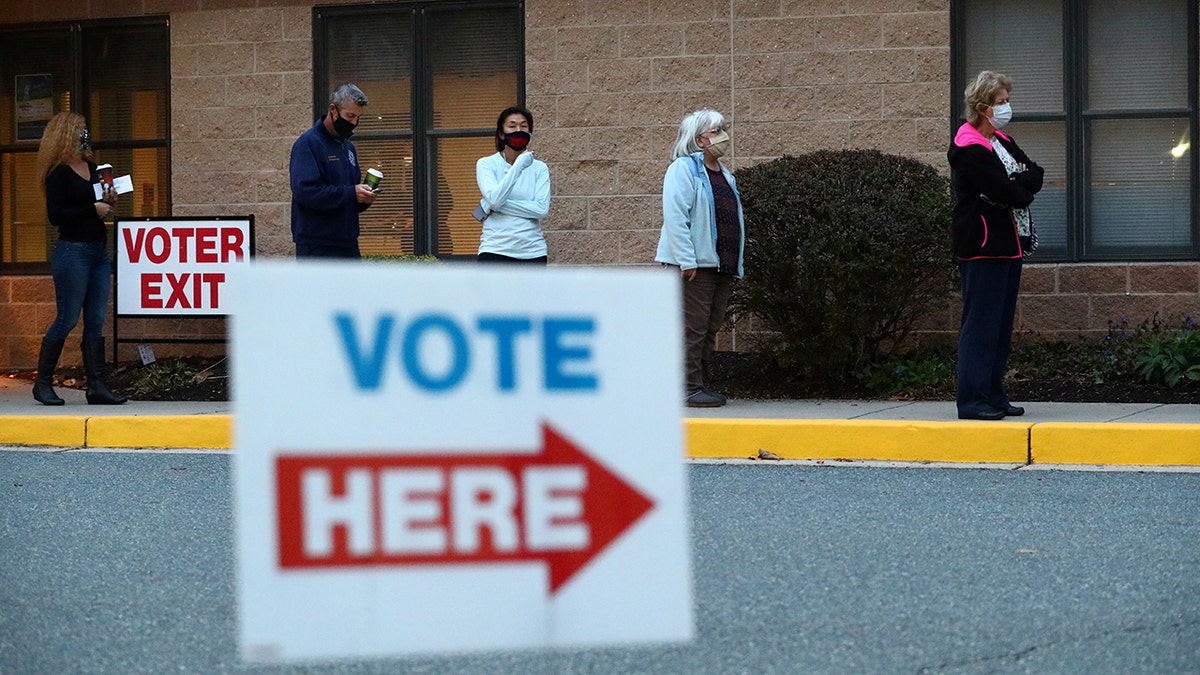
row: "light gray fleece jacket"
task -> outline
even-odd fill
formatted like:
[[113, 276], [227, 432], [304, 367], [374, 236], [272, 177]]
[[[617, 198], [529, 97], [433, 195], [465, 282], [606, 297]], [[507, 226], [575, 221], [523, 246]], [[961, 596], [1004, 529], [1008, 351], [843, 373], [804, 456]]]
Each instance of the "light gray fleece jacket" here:
[[[716, 218], [712, 187], [703, 164], [703, 152], [674, 159], [667, 170], [663, 182], [663, 223], [655, 259], [659, 262], [678, 266], [684, 270], [699, 268], [717, 268], [719, 264], [716, 248]], [[740, 234], [737, 277], [742, 278], [745, 235], [744, 215], [740, 196], [733, 175], [722, 165], [722, 172], [737, 197]]]

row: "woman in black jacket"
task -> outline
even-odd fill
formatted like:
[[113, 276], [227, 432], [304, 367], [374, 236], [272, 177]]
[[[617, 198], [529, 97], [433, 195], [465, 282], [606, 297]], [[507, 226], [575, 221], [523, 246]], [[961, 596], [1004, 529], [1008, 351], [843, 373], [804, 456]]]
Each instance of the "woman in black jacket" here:
[[1010, 404], [1003, 383], [1010, 347], [1023, 258], [1037, 245], [1028, 208], [1042, 185], [1044, 172], [1001, 130], [1012, 117], [1009, 96], [1013, 84], [1007, 76], [983, 70], [965, 90], [966, 122], [960, 127], [947, 153], [952, 172], [955, 203], [953, 214], [953, 246], [962, 279], [963, 308], [959, 341], [957, 377], [957, 403], [959, 419], [996, 420], [1024, 414], [1024, 409]]
[[46, 405], [63, 405], [64, 401], [52, 390], [53, 375], [66, 339], [83, 314], [84, 325], [81, 347], [87, 378], [86, 400], [91, 404], [120, 404], [127, 400], [110, 390], [104, 381], [105, 349], [102, 331], [111, 287], [111, 267], [104, 219], [110, 214], [116, 197], [110, 186], [104, 189], [100, 198], [96, 198], [94, 184], [100, 183], [84, 118], [77, 113], [61, 112], [52, 118], [44, 131], [37, 157], [37, 171], [43, 182], [48, 220], [59, 229], [59, 234], [51, 262], [58, 315], [42, 341], [38, 362], [38, 372], [33, 391], [34, 399]]

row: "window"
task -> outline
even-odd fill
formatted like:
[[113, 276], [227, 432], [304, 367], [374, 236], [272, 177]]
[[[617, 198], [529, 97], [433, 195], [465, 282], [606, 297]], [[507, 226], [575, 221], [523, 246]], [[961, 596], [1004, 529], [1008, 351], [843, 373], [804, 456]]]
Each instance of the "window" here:
[[364, 254], [431, 254], [440, 256], [473, 255], [479, 246], [480, 224], [470, 216], [480, 197], [475, 178], [475, 161], [494, 152], [495, 119], [501, 110], [524, 99], [523, 10], [521, 3], [459, 3], [439, 2], [395, 5], [341, 6], [314, 9], [314, 120], [326, 113], [329, 92], [340, 83], [354, 82], [370, 100], [354, 137], [361, 169], [376, 168], [384, 173], [382, 193], [361, 218], [360, 246]]
[[1014, 118], [1008, 129], [1031, 158], [1046, 169], [1046, 182], [1032, 209], [1041, 244], [1037, 261], [1192, 259], [1200, 257], [1200, 196], [1197, 155], [1191, 144], [1198, 130], [1197, 0], [1064, 0], [1056, 3], [1043, 0], [958, 0], [953, 6], [952, 106], [954, 127], [961, 123], [962, 92], [968, 80], [983, 69], [998, 71], [1012, 77]]
[[42, 130], [51, 115], [64, 111], [76, 111], [87, 117], [97, 162], [113, 164], [117, 175], [131, 174], [135, 191], [117, 201], [116, 216], [152, 216], [169, 214], [168, 161], [169, 28], [165, 18], [130, 21], [82, 23], [0, 31], [0, 269], [7, 273], [46, 273], [58, 230], [47, 223], [40, 177], [35, 175], [36, 154]]

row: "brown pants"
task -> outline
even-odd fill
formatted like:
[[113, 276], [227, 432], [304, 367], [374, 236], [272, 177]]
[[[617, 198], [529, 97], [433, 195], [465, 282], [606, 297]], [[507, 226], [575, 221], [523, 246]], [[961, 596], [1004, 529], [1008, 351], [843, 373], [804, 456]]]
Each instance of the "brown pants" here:
[[716, 336], [724, 322], [734, 277], [727, 274], [719, 274], [715, 268], [699, 268], [692, 281], [683, 281], [683, 294], [686, 392], [688, 396], [704, 387], [704, 367], [710, 360], [715, 346]]

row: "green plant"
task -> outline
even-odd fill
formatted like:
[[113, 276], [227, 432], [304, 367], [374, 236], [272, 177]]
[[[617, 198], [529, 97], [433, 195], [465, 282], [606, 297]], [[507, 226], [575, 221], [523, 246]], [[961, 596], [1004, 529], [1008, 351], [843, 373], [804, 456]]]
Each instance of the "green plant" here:
[[403, 262], [438, 262], [439, 260], [436, 256], [428, 255], [398, 254], [363, 254], [363, 260], [367, 262], [392, 263]]
[[917, 319], [950, 295], [956, 278], [949, 251], [951, 202], [947, 179], [926, 163], [876, 151], [820, 151], [796, 157], [787, 157], [739, 170], [737, 176], [746, 217], [746, 279], [734, 290], [733, 310], [756, 315], [769, 336], [760, 348], [775, 358], [779, 366], [834, 392], [864, 377], [869, 365], [900, 347]]
[[1149, 340], [1142, 351], [1136, 356], [1135, 363], [1138, 371], [1147, 381], [1164, 384], [1170, 388], [1174, 388], [1183, 381], [1200, 381], [1200, 332], [1189, 331], [1176, 334], [1158, 335]]
[[126, 394], [136, 398], [144, 398], [158, 395], [196, 382], [198, 373], [183, 360], [171, 358], [158, 361], [139, 369], [132, 375]]
[[901, 398], [928, 398], [952, 394], [955, 388], [955, 380], [953, 356], [940, 350], [915, 352], [902, 356], [889, 358], [869, 366], [863, 383], [866, 395], [878, 395]]

